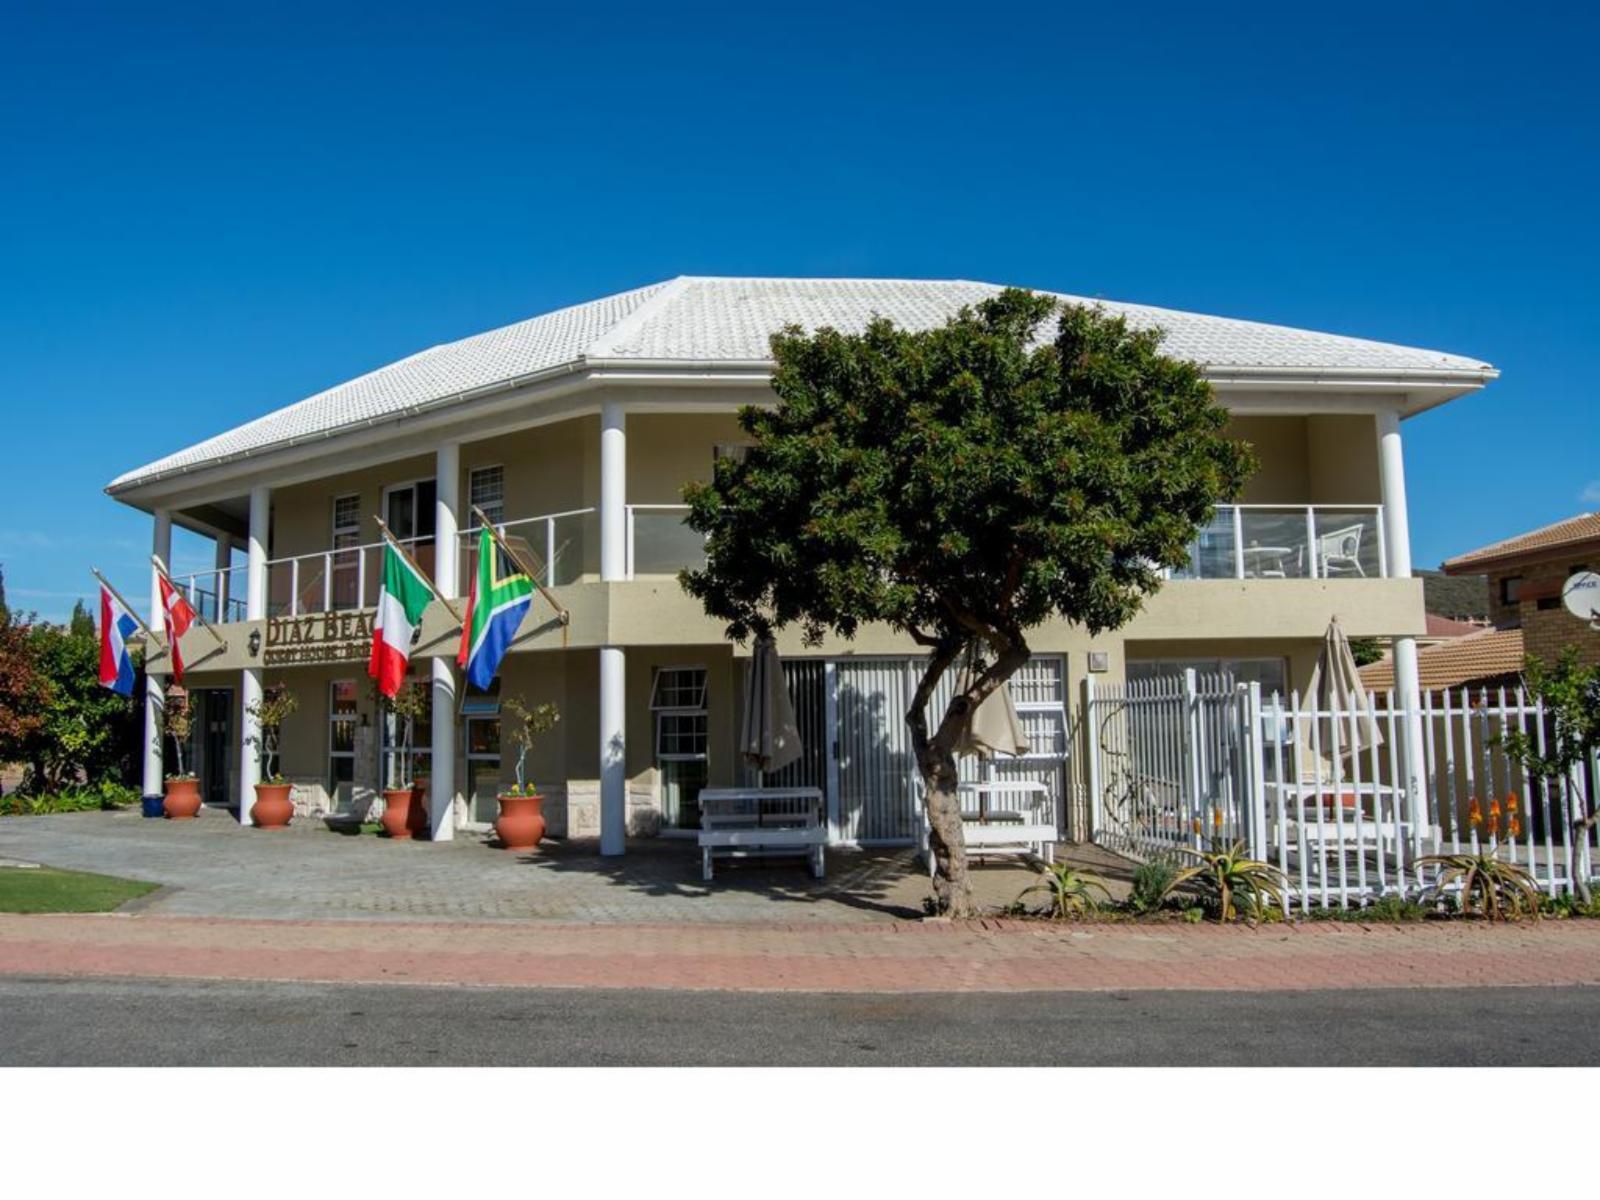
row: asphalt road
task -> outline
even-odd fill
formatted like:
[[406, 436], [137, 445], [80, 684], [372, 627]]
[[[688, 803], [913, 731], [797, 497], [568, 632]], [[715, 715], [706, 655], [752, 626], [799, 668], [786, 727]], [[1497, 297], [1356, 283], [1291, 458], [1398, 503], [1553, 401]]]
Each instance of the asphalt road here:
[[1220, 993], [1162, 992], [872, 996], [483, 989], [394, 986], [12, 978], [0, 980], [0, 1065], [467, 1065], [829, 1065], [1600, 1065], [1599, 991], [1579, 988]]

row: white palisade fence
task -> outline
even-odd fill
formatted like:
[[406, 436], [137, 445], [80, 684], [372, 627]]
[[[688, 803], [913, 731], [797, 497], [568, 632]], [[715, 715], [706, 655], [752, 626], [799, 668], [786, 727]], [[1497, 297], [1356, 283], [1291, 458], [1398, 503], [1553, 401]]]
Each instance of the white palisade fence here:
[[[1594, 875], [1596, 830], [1579, 828], [1594, 794], [1600, 760], [1553, 785], [1532, 778], [1500, 745], [1506, 732], [1521, 731], [1542, 745], [1550, 733], [1543, 708], [1520, 691], [1461, 691], [1426, 695], [1415, 713], [1398, 705], [1392, 693], [1369, 697], [1367, 710], [1333, 709], [1297, 694], [1263, 696], [1259, 687], [1193, 673], [1108, 687], [1086, 683], [1083, 708], [1088, 734], [1088, 780], [1094, 841], [1135, 857], [1189, 858], [1181, 852], [1243, 841], [1253, 856], [1275, 865], [1286, 879], [1285, 906], [1357, 907], [1383, 896], [1415, 896], [1431, 887], [1438, 873], [1420, 859], [1442, 853], [1491, 851], [1528, 869], [1544, 892], [1555, 895]], [[1408, 763], [1406, 747], [1416, 741], [1416, 764]]]

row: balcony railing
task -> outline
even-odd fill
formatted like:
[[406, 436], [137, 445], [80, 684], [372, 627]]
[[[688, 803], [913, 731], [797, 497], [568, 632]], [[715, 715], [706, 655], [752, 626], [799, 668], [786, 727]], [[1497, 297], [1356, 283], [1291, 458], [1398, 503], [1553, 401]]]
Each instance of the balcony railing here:
[[[270, 560], [267, 564], [268, 615], [275, 616], [374, 608], [381, 588], [383, 541]], [[599, 577], [599, 529], [597, 509], [587, 508], [503, 522], [495, 527], [532, 569], [541, 585], [557, 586]], [[674, 575], [684, 567], [705, 564], [704, 539], [685, 525], [686, 506], [629, 505], [626, 522], [626, 559], [630, 576]], [[176, 578], [204, 619], [219, 623], [246, 619], [246, 567], [239, 566]], [[465, 596], [477, 567], [478, 531], [476, 524], [459, 535], [458, 592]], [[429, 577], [435, 575], [436, 549], [434, 538], [403, 541]]]
[[1172, 579], [1185, 579], [1378, 578], [1387, 576], [1387, 559], [1383, 536], [1382, 506], [1373, 505], [1312, 505], [1298, 506], [1238, 505], [1218, 507], [1214, 518], [1191, 546], [1189, 563], [1168, 573]]
[[[1302, 506], [1239, 505], [1219, 507], [1214, 518], [1192, 545], [1189, 564], [1168, 573], [1172, 579], [1378, 578], [1387, 576], [1381, 505]], [[267, 570], [268, 612], [272, 616], [374, 608], [381, 585], [382, 541], [268, 561]], [[503, 522], [496, 527], [547, 587], [599, 577], [599, 527], [597, 510], [586, 508]], [[629, 577], [666, 577], [705, 563], [704, 538], [685, 524], [686, 505], [628, 505], [626, 512], [626, 560]], [[240, 566], [177, 577], [192, 603], [204, 618], [217, 623], [245, 620], [246, 567]], [[478, 539], [475, 525], [459, 534], [459, 593], [466, 594], [476, 568]], [[434, 575], [435, 539], [410, 539], [405, 543], [426, 572]]]

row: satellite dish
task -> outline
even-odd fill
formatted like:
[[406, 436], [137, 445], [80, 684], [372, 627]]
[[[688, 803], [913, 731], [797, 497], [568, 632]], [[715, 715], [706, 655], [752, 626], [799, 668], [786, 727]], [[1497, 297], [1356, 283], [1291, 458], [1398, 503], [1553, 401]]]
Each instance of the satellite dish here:
[[1580, 571], [1568, 578], [1563, 589], [1563, 602], [1568, 611], [1581, 620], [1588, 621], [1600, 628], [1600, 573], [1589, 571]]

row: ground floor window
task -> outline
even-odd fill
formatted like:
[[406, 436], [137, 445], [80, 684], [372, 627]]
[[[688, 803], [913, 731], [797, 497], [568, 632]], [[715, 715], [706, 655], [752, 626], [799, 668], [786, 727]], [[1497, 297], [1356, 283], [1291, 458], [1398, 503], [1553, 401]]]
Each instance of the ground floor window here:
[[699, 825], [698, 795], [708, 781], [708, 717], [706, 705], [707, 671], [700, 667], [670, 667], [657, 670], [652, 688], [651, 705], [655, 726], [655, 760], [661, 783], [662, 820], [668, 828], [697, 829]]
[[330, 685], [329, 724], [329, 792], [335, 795], [353, 783], [355, 774], [355, 752], [356, 730], [358, 722], [358, 686], [355, 680], [334, 680]]

